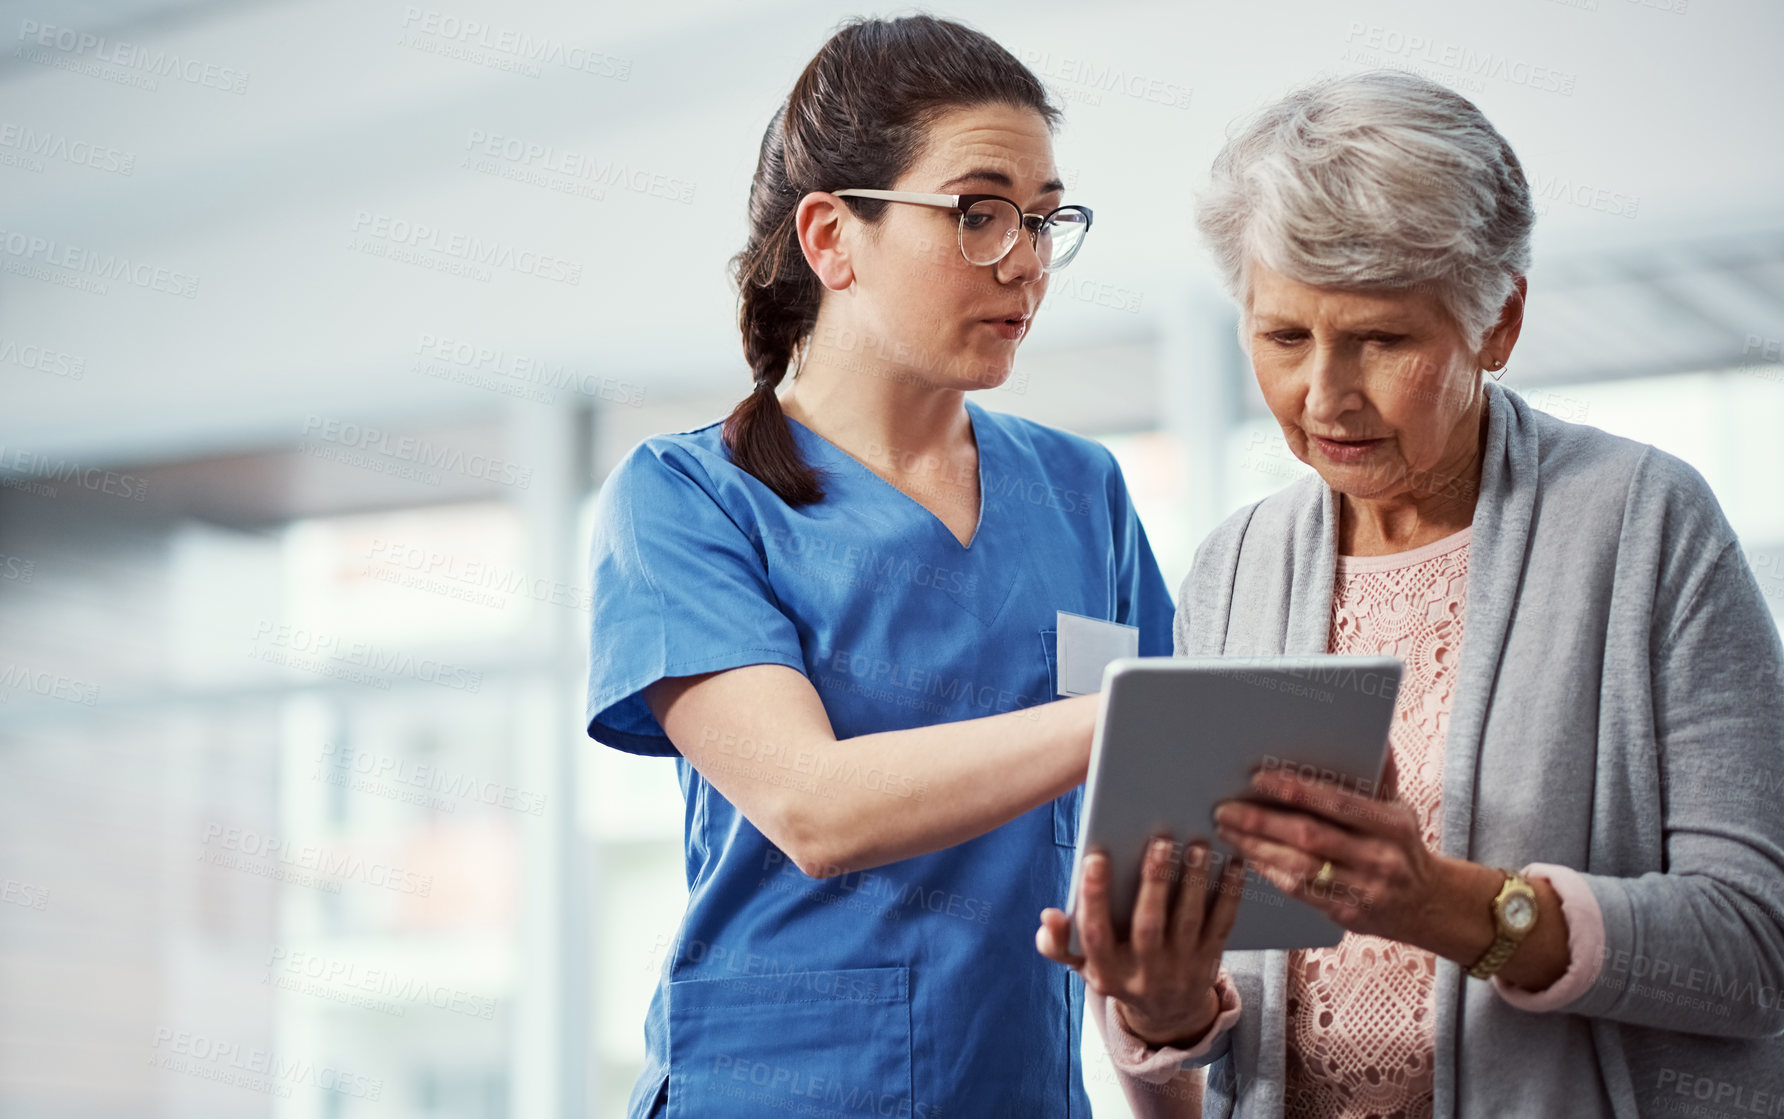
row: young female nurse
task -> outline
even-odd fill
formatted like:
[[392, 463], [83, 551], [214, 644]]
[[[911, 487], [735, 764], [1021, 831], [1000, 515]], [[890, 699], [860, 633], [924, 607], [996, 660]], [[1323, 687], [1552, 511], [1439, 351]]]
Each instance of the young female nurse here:
[[743, 340], [755, 387], [724, 423], [645, 440], [612, 472], [598, 500], [588, 733], [616, 749], [675, 758], [684, 800], [688, 908], [645, 1022], [648, 1062], [632, 1094], [630, 1116], [1089, 1116], [1079, 1065], [1082, 980], [1034, 951], [1036, 916], [1065, 898], [1096, 697], [1058, 700], [1056, 611], [1137, 630], [1140, 655], [1170, 653], [1172, 602], [1111, 454], [1092, 441], [979, 407], [966, 393], [1003, 383], [1054, 272], [1078, 252], [1092, 215], [1063, 203], [1049, 138], [1059, 114], [1032, 73], [989, 38], [951, 22], [920, 17], [846, 24], [811, 61], [765, 135], [750, 195], [748, 244], [737, 258]]

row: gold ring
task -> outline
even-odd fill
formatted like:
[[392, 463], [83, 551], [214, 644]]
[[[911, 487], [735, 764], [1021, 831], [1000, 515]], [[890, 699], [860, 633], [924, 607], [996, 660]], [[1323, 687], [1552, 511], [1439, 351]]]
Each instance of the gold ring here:
[[1326, 887], [1332, 882], [1334, 869], [1332, 861], [1328, 858], [1311, 881], [1313, 886]]

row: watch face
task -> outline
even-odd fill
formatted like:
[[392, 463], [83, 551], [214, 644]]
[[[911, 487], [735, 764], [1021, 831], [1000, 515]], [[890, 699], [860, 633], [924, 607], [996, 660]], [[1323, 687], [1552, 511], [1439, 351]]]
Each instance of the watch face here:
[[1525, 931], [1534, 923], [1536, 912], [1532, 899], [1519, 895], [1508, 899], [1503, 910], [1503, 916], [1508, 925], [1516, 930]]

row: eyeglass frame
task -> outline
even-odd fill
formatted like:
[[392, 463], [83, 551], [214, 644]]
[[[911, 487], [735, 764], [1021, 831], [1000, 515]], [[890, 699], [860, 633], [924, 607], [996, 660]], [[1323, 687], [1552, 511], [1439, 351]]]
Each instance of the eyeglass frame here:
[[[1031, 248], [1038, 249], [1039, 231], [1061, 211], [1074, 210], [1084, 214], [1084, 230], [1082, 236], [1087, 236], [1093, 220], [1092, 210], [1082, 205], [1069, 204], [1056, 207], [1044, 215], [1027, 213], [1013, 200], [997, 194], [976, 193], [970, 194], [946, 194], [884, 190], [868, 188], [849, 188], [830, 192], [840, 197], [852, 196], [887, 201], [912, 203], [956, 210], [963, 219], [972, 206], [981, 201], [994, 200], [1005, 202], [1018, 211], [1020, 226], [1030, 234]], [[1016, 243], [1013, 239], [999, 257], [992, 261], [981, 264], [968, 258], [964, 246], [964, 220], [957, 224], [957, 243], [963, 257], [970, 265], [992, 267], [1006, 258]], [[1075, 249], [1073, 255], [1055, 268], [1043, 264], [1043, 272], [1051, 274], [1069, 265], [1076, 255]], [[1029, 224], [1032, 218], [1037, 224]]]

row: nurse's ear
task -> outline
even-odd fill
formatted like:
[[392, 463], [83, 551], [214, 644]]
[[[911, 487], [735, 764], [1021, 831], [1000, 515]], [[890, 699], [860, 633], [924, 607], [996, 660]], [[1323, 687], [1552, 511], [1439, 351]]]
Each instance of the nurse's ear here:
[[848, 290], [855, 281], [853, 252], [858, 244], [863, 224], [849, 209], [841, 198], [827, 192], [810, 192], [802, 198], [795, 211], [797, 239], [805, 260], [825, 288], [838, 291]]

